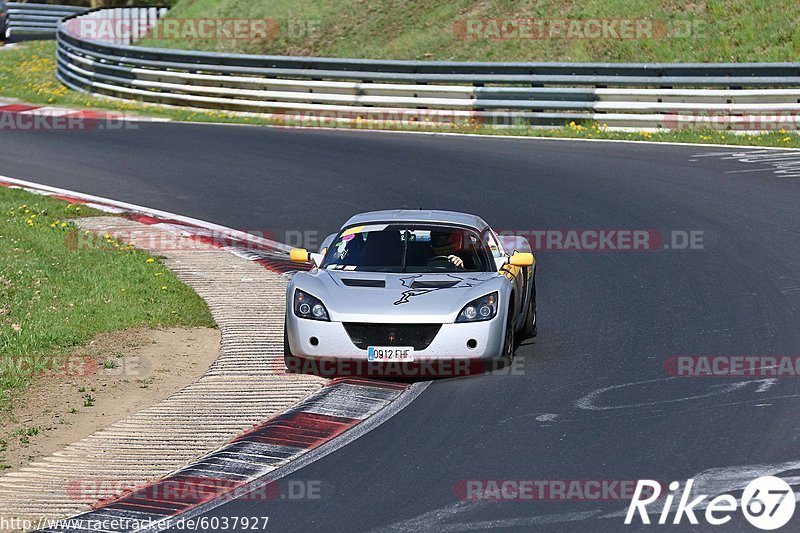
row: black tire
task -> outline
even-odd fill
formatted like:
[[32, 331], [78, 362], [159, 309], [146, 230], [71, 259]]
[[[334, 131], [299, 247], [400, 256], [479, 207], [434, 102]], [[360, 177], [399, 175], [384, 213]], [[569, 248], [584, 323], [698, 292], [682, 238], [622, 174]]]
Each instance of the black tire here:
[[504, 337], [504, 342], [500, 360], [501, 367], [505, 367], [510, 365], [513, 359], [516, 347], [515, 340], [515, 330], [513, 316], [512, 318], [511, 308], [509, 308], [508, 313]]
[[290, 348], [288, 341], [286, 323], [284, 323], [284, 361], [288, 372], [292, 373], [297, 372], [297, 369], [300, 368], [300, 359], [293, 355]]
[[537, 336], [536, 305], [536, 293], [535, 276], [532, 280], [531, 294], [528, 311], [527, 310], [524, 326], [522, 332], [523, 339], [533, 338]]

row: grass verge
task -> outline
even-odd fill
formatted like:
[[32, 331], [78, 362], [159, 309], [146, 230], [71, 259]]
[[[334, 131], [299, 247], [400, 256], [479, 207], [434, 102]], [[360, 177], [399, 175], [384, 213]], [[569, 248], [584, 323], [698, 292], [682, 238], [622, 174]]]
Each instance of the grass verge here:
[[25, 401], [24, 390], [38, 374], [74, 370], [64, 368], [61, 358], [70, 348], [84, 344], [99, 333], [141, 326], [153, 327], [196, 326], [215, 327], [207, 304], [191, 289], [182, 283], [156, 258], [108, 236], [100, 237], [81, 231], [67, 219], [104, 214], [84, 206], [74, 205], [52, 198], [0, 186], [0, 418], [6, 416], [16, 401]]
[[[793, 0], [641, 0], [634, 2], [627, 0], [413, 0], [262, 0], [254, 3], [237, 0], [178, 0], [167, 16], [174, 19], [265, 19], [273, 19], [278, 30], [259, 38], [200, 39], [188, 33], [174, 35], [164, 32], [165, 39], [148, 39], [145, 46], [266, 54], [399, 59], [490, 61], [689, 62], [795, 61], [800, 43], [800, 27], [786, 22], [800, 20], [800, 3]], [[602, 20], [621, 31], [586, 32], [581, 23]], [[514, 31], [518, 20], [554, 23], [549, 31], [538, 24], [526, 31]], [[643, 32], [624, 31], [624, 23], [645, 24]], [[557, 22], [565, 24], [559, 31]]]
[[[133, 101], [120, 101], [74, 92], [61, 85], [55, 76], [55, 42], [34, 42], [0, 54], [0, 95], [35, 104], [98, 109], [185, 121], [266, 126], [275, 125], [277, 121], [265, 116], [237, 114], [223, 111], [202, 111], [165, 107]], [[782, 130], [753, 134], [740, 134], [712, 129], [691, 129], [649, 132], [623, 132], [610, 130], [600, 123], [565, 123], [564, 127], [534, 128], [525, 126], [498, 128], [467, 122], [444, 126], [420, 123], [396, 124], [365, 120], [334, 126], [343, 129], [365, 129], [423, 131], [507, 136], [512, 135], [536, 137], [696, 143], [800, 148], [800, 133]], [[332, 120], [295, 120], [279, 120], [278, 125], [293, 127], [313, 126], [332, 127]]]
[[56, 45], [54, 41], [33, 41], [21, 44], [13, 49], [0, 53], [0, 96], [16, 98], [28, 103], [79, 108], [101, 109], [121, 113], [134, 113], [142, 115], [186, 121], [216, 121], [225, 120], [225, 114], [213, 111], [201, 112], [185, 109], [168, 108], [141, 102], [117, 100], [92, 96], [71, 90], [60, 83], [56, 76]]

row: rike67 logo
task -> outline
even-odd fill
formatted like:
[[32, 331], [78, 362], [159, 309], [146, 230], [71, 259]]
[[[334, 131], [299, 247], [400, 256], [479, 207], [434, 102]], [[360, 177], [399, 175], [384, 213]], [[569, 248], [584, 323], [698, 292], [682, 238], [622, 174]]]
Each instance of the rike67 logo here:
[[[723, 525], [730, 521], [739, 508], [739, 503], [732, 494], [722, 494], [707, 502], [708, 495], [700, 494], [690, 501], [694, 479], [688, 479], [679, 496], [680, 483], [676, 481], [669, 483], [669, 493], [662, 497], [662, 487], [659, 482], [650, 480], [639, 480], [625, 518], [625, 525], [632, 524], [637, 513], [642, 524], [650, 524], [650, 514], [658, 514], [658, 524], [680, 524], [684, 516], [690, 524], [698, 525], [700, 512], [707, 523], [713, 525]], [[750, 524], [761, 530], [775, 530], [787, 524], [794, 514], [796, 502], [794, 492], [788, 483], [780, 478], [772, 476], [762, 476], [750, 482], [741, 494], [741, 512]], [[676, 496], [678, 499], [677, 507], [670, 522], [670, 516]]]

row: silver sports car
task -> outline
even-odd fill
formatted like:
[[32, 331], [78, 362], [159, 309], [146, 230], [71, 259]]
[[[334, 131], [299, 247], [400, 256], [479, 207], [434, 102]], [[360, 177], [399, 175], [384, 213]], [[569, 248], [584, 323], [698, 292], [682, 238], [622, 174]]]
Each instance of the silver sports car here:
[[500, 237], [478, 216], [454, 212], [433, 210], [386, 210], [356, 215], [346, 222], [338, 233], [327, 236], [317, 254], [296, 248], [291, 251], [291, 261], [314, 263], [311, 271], [295, 273], [288, 286], [285, 325], [285, 357], [288, 368], [299, 359], [345, 359], [381, 362], [410, 362], [444, 358], [455, 359], [511, 360], [518, 340], [536, 335], [535, 261], [527, 240], [521, 237]]

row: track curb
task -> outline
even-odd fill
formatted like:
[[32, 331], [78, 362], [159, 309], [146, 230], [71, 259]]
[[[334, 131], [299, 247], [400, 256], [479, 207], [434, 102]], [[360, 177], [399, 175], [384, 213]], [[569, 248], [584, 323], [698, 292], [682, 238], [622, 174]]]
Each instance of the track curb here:
[[[194, 526], [196, 516], [234, 498], [249, 497], [267, 503], [284, 497], [275, 481], [294, 470], [335, 450], [340, 436], [347, 442], [385, 421], [388, 417], [376, 417], [377, 423], [369, 424], [368, 420], [405, 395], [411, 387], [396, 383], [346, 378], [333, 381], [288, 411], [256, 426], [203, 458], [155, 482], [139, 488], [115, 500], [105, 503], [90, 511], [45, 528], [40, 531], [96, 531], [106, 524], [122, 524], [113, 531], [140, 532], [154, 532], [176, 527]], [[405, 400], [411, 401], [425, 386], [419, 388]]]

